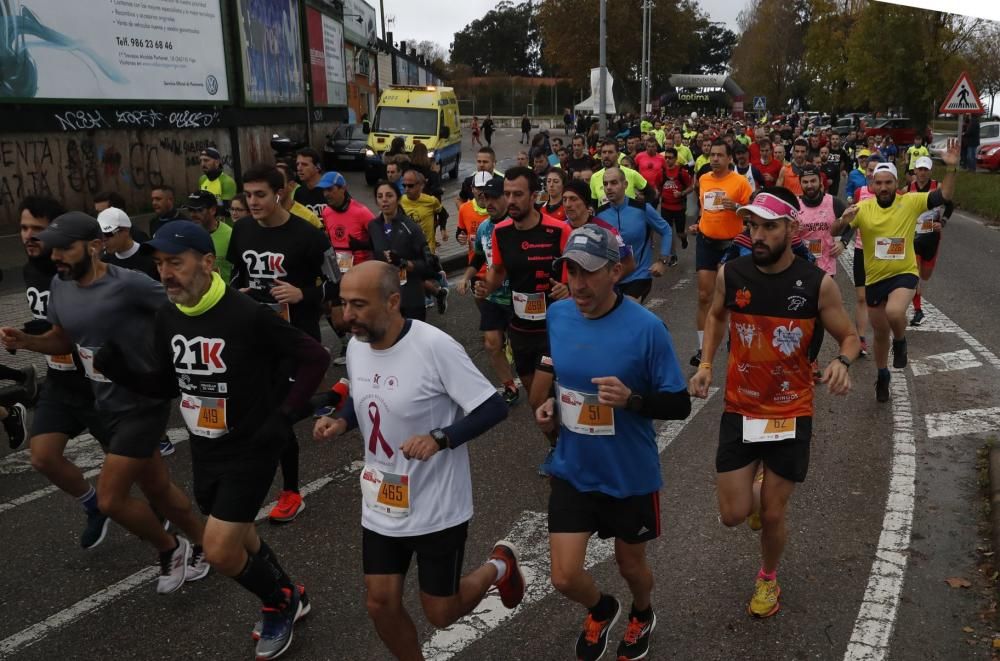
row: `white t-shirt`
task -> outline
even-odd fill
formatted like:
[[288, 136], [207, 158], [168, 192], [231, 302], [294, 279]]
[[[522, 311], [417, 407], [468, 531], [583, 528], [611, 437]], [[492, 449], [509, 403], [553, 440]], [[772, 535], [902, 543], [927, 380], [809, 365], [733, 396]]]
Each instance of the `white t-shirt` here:
[[[362, 473], [362, 526], [370, 530], [391, 537], [415, 536], [439, 531], [468, 521], [473, 515], [471, 479], [467, 445], [441, 451], [426, 461], [407, 460], [398, 448], [411, 437], [449, 426], [493, 396], [497, 391], [474, 365], [462, 346], [447, 334], [428, 324], [415, 319], [406, 335], [388, 350], [373, 350], [369, 344], [352, 339], [348, 345], [347, 364], [351, 394], [364, 444], [366, 466]], [[380, 511], [380, 501], [374, 502], [373, 480], [366, 481], [374, 472], [375, 478], [407, 486], [406, 515]]]

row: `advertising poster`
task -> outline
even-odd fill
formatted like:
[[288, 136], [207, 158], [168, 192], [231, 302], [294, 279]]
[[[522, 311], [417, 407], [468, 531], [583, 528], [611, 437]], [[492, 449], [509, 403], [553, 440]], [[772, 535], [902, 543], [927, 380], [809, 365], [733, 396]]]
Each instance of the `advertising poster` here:
[[313, 103], [317, 106], [345, 106], [347, 102], [347, 92], [344, 62], [343, 27], [339, 22], [309, 7], [306, 16], [313, 96]]
[[269, 105], [295, 105], [304, 103], [304, 82], [297, 0], [237, 0], [241, 43], [245, 101], [250, 104]]
[[66, 0], [5, 0], [0, 3], [0, 28], [3, 38], [0, 48], [0, 98], [15, 100], [83, 100], [176, 101], [222, 103], [230, 101], [223, 40], [220, 0], [206, 0], [194, 3], [183, 0], [159, 0], [150, 3], [139, 0], [114, 0], [70, 2]]
[[364, 0], [344, 0], [344, 25], [345, 37], [352, 43], [365, 46], [374, 41], [377, 37], [376, 16], [376, 10]]

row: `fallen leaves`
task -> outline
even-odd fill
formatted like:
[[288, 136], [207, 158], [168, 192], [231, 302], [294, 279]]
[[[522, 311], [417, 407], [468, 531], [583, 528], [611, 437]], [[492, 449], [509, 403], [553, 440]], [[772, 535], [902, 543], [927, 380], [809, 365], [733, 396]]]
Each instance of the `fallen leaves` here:
[[950, 577], [945, 579], [945, 582], [952, 588], [970, 588], [972, 584], [967, 579], [960, 577]]

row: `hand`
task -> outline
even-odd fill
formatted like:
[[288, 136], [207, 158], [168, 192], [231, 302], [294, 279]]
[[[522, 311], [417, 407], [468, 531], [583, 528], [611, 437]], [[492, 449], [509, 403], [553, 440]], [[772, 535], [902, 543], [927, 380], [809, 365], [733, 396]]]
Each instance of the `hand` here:
[[941, 159], [946, 166], [954, 167], [958, 166], [960, 159], [960, 154], [959, 141], [956, 139], [948, 139], [946, 151], [942, 154]]
[[684, 193], [680, 190], [675, 188], [672, 192], [674, 198], [680, 198], [684, 196]]
[[482, 280], [477, 280], [473, 286], [473, 293], [476, 299], [484, 299], [489, 293], [486, 286], [485, 282]]
[[441, 243], [446, 243], [448, 240], [448, 234], [446, 230], [442, 228], [439, 230], [440, 234], [440, 239]]
[[699, 368], [689, 381], [689, 386], [688, 390], [690, 395], [707, 400], [709, 387], [712, 381], [712, 373], [711, 369], [705, 368]]
[[326, 416], [324, 416], [316, 420], [314, 425], [313, 436], [316, 441], [328, 440], [336, 437], [344, 433], [347, 428], [347, 422], [343, 419], [336, 419]]
[[550, 397], [537, 408], [535, 412], [535, 420], [537, 425], [541, 431], [547, 434], [555, 431], [557, 427], [557, 422], [555, 414], [555, 399]]
[[592, 383], [598, 386], [598, 400], [600, 404], [611, 406], [615, 408], [623, 408], [627, 405], [628, 399], [633, 392], [621, 382], [617, 377], [610, 376], [608, 377], [599, 377], [591, 379]]
[[837, 258], [845, 251], [845, 246], [841, 240], [835, 240], [833, 247], [831, 250], [831, 255], [833, 258]]
[[740, 206], [737, 202], [727, 197], [723, 197], [721, 202], [721, 206], [725, 209], [730, 211], [734, 211]]
[[246, 294], [250, 292], [252, 288], [246, 287], [238, 289], [240, 293]]
[[11, 327], [4, 327], [0, 329], [0, 340], [6, 350], [26, 349], [29, 336], [22, 330]]
[[939, 232], [941, 231], [943, 226], [941, 222], [936, 221], [932, 223], [932, 228], [935, 232]]
[[851, 385], [848, 369], [845, 365], [835, 358], [825, 369], [820, 383], [826, 383], [830, 393], [836, 395], [845, 395], [850, 391]]
[[687, 233], [690, 235], [695, 235], [699, 234], [699, 224], [696, 223], [689, 226]]
[[567, 285], [550, 278], [550, 282], [551, 288], [548, 295], [554, 300], [561, 300], [569, 297], [570, 295], [569, 289]]
[[775, 179], [775, 177], [769, 173], [764, 173], [764, 175], [765, 183], [769, 186], [770, 186], [774, 185]]
[[304, 297], [301, 289], [281, 280], [275, 280], [276, 285], [270, 289], [271, 294], [278, 303], [287, 304], [296, 304], [302, 301]]
[[430, 458], [440, 450], [437, 441], [429, 435], [412, 436], [399, 447], [406, 459], [414, 459], [424, 461]]
[[469, 280], [463, 278], [463, 279], [457, 283], [456, 288], [458, 294], [464, 296], [469, 289]]
[[458, 243], [463, 246], [467, 246], [469, 241], [468, 233], [464, 232], [459, 232], [456, 238]]
[[661, 262], [662, 261], [656, 260], [650, 268], [651, 274], [655, 277], [659, 277], [663, 276], [666, 272], [666, 265]]
[[852, 222], [856, 216], [859, 210], [859, 204], [853, 204], [847, 208], [840, 219], [848, 223]]

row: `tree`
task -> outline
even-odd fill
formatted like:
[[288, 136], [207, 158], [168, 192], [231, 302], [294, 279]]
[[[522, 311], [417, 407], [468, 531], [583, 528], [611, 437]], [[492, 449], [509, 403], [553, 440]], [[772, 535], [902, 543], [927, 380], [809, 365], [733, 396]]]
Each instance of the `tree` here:
[[981, 33], [972, 39], [967, 56], [971, 66], [970, 74], [979, 92], [990, 98], [989, 115], [994, 115], [995, 96], [1000, 92], [1000, 24], [992, 23], [984, 27]]
[[740, 38], [732, 31], [702, 18], [699, 22], [695, 43], [695, 48], [688, 64], [681, 73], [702, 74], [720, 74], [726, 72], [734, 49]]
[[426, 59], [429, 64], [429, 70], [441, 79], [449, 79], [449, 71], [447, 61], [448, 55], [444, 48], [436, 42], [426, 40], [419, 42], [416, 46], [417, 55]]
[[859, 109], [855, 86], [848, 70], [848, 37], [858, 18], [860, 7], [838, 0], [812, 0], [811, 15], [812, 21], [807, 33], [805, 59], [805, 76], [808, 82], [807, 96], [810, 106], [833, 112], [855, 111]]
[[499, 75], [518, 76], [537, 75], [541, 73], [541, 41], [535, 19], [535, 8], [531, 0], [516, 5], [509, 0], [503, 0], [483, 17], [472, 22], [456, 34], [450, 51], [452, 64], [464, 64], [469, 66], [475, 76]]

